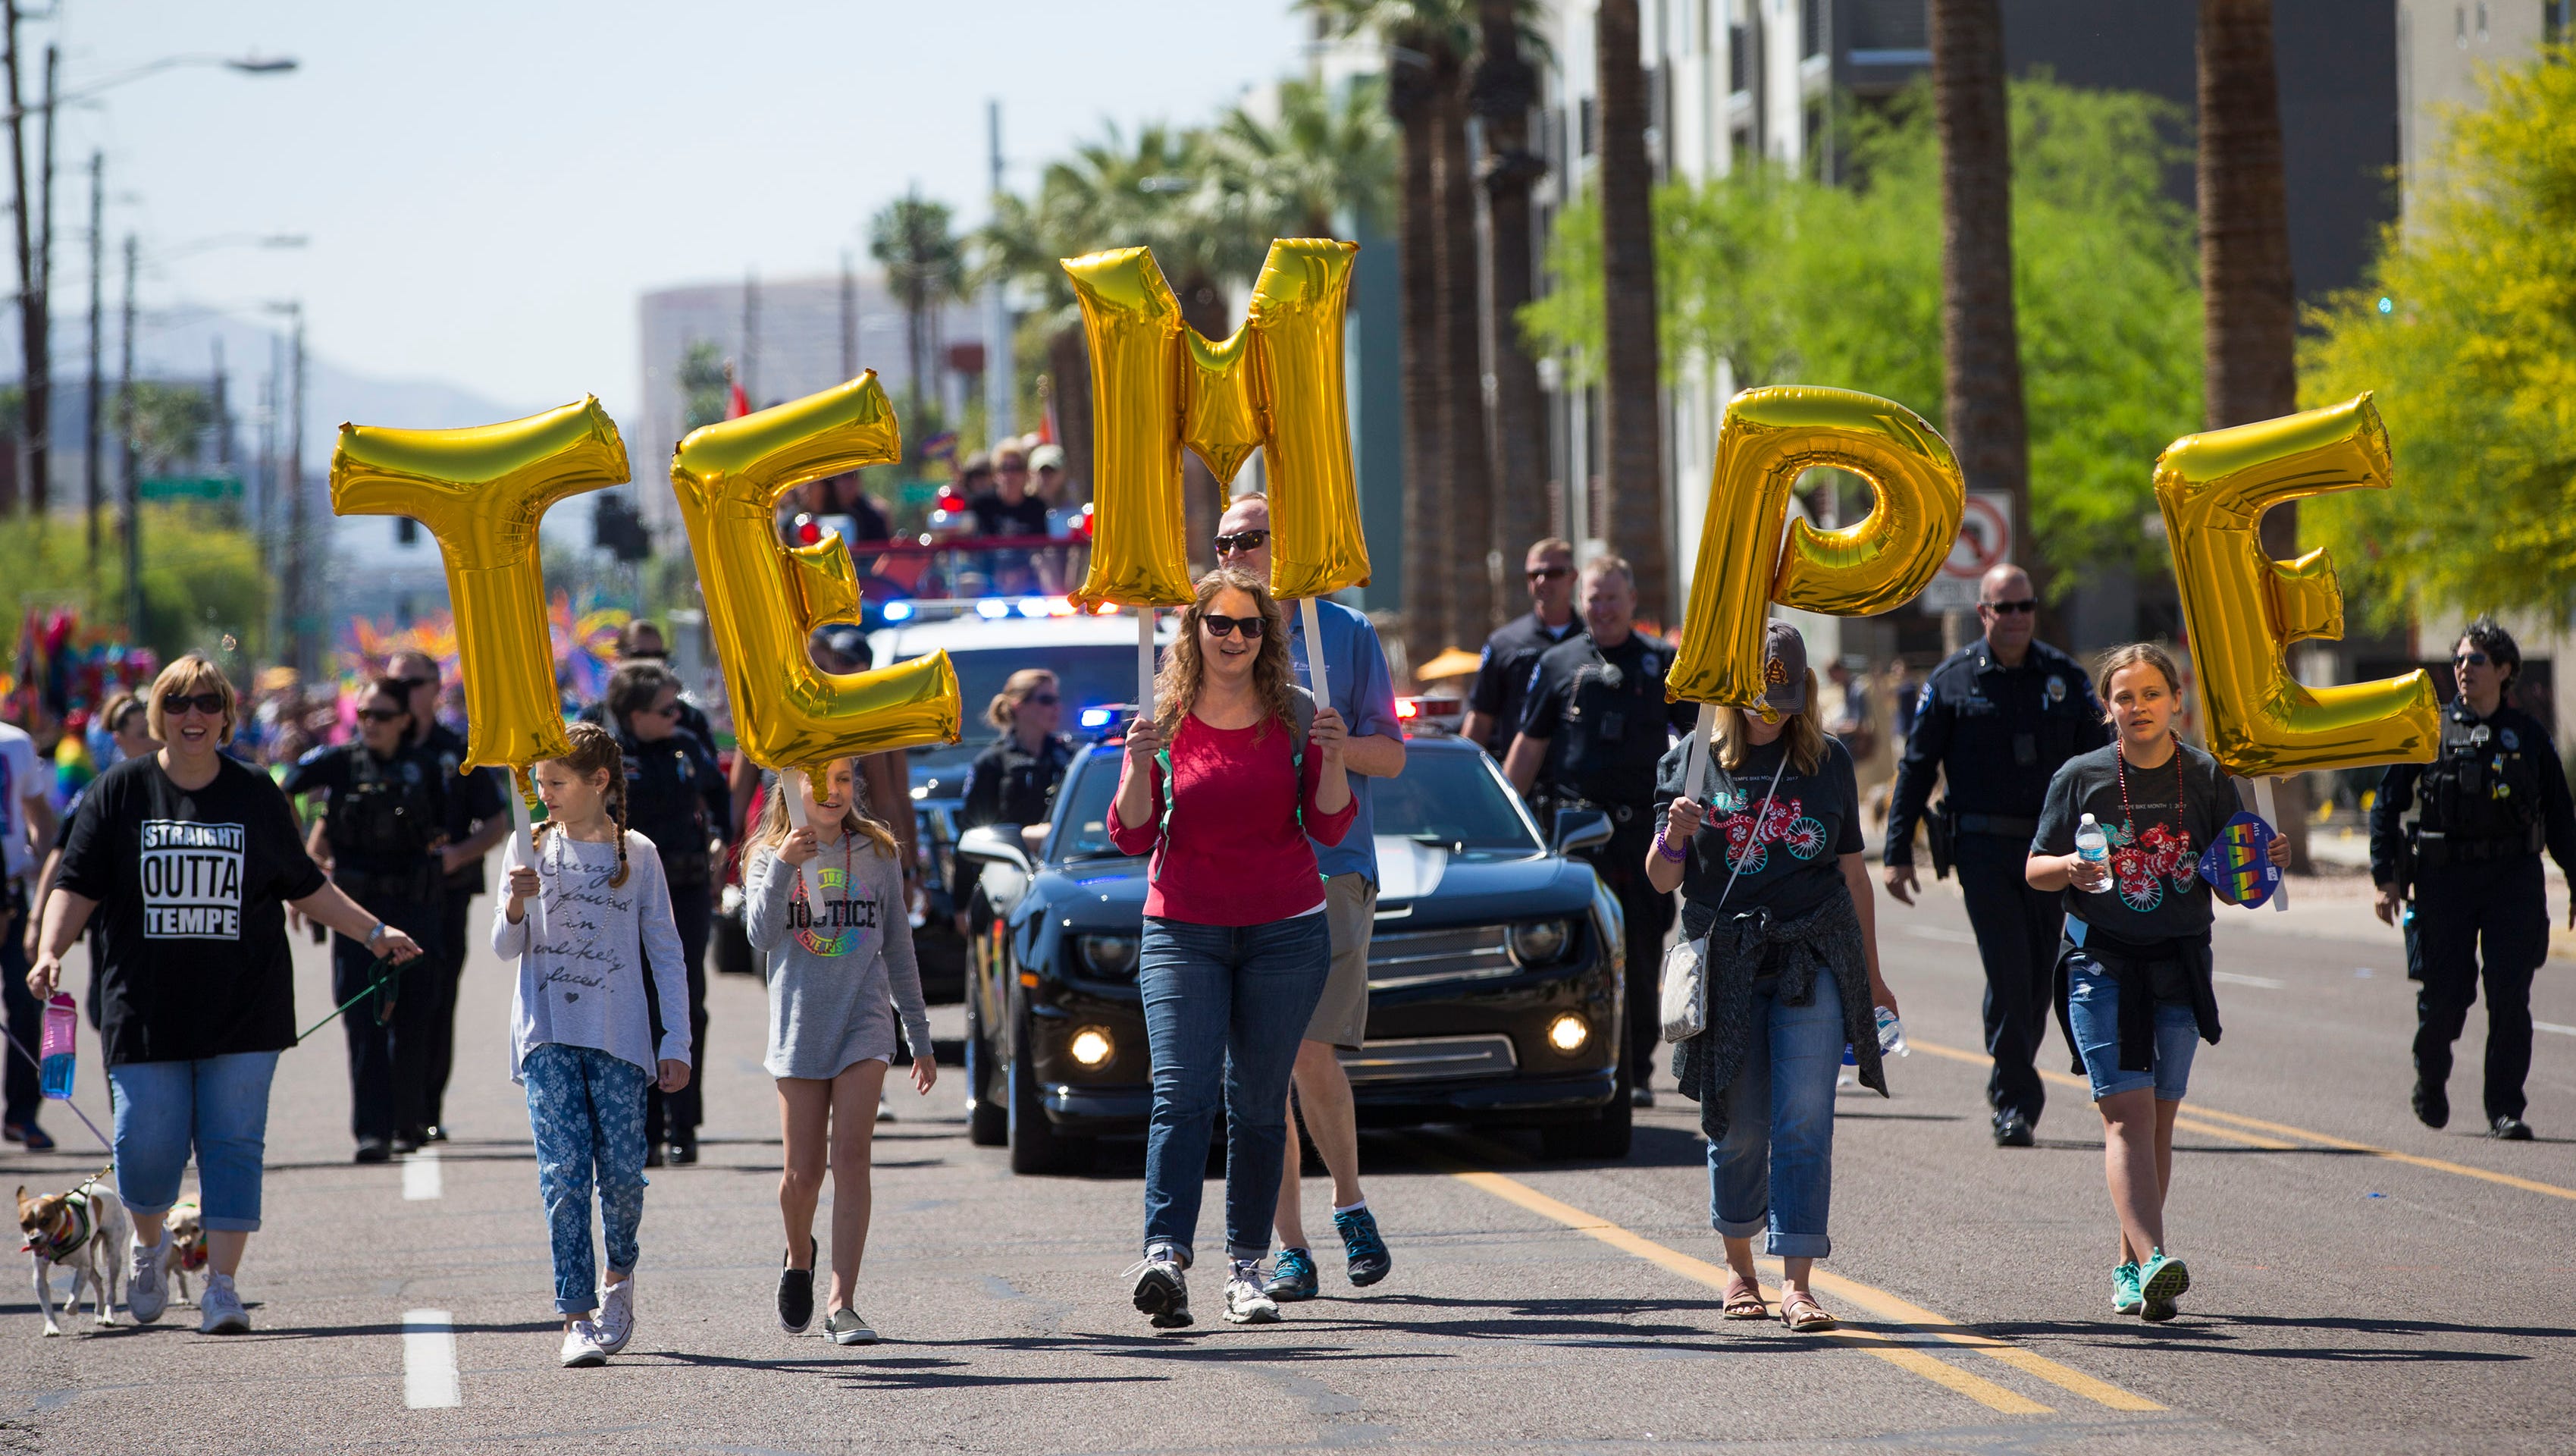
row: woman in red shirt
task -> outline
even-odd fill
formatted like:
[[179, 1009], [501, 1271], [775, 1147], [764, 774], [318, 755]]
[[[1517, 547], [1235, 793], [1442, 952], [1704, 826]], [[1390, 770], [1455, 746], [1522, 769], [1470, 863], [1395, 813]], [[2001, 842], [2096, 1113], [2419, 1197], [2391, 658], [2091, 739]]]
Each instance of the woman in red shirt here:
[[1135, 1304], [1159, 1329], [1190, 1325], [1184, 1271], [1191, 1261], [1207, 1154], [1221, 1088], [1228, 1122], [1226, 1318], [1237, 1323], [1276, 1322], [1279, 1309], [1261, 1290], [1285, 1148], [1285, 1099], [1297, 1047], [1325, 984], [1330, 954], [1324, 887], [1307, 837], [1337, 845], [1356, 811], [1343, 766], [1345, 722], [1294, 684], [1283, 615], [1262, 581], [1224, 568], [1202, 578], [1156, 681], [1158, 713], [1128, 730], [1122, 779], [1109, 824], [1114, 843], [1128, 854], [1152, 853], [1138, 972], [1154, 1070], [1146, 1182], [1145, 1257], [1129, 1271]]

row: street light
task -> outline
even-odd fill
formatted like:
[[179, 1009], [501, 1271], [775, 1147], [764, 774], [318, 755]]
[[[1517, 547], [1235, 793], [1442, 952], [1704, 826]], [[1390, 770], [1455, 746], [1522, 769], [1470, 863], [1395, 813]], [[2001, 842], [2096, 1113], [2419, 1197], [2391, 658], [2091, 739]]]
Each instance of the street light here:
[[217, 67], [248, 75], [288, 74], [300, 69], [300, 60], [286, 56], [264, 57], [255, 52], [239, 57], [210, 54], [188, 54], [166, 57], [101, 79], [28, 106], [13, 107], [0, 117], [13, 124], [26, 116], [64, 105], [87, 101], [111, 89], [168, 70], [195, 67]]

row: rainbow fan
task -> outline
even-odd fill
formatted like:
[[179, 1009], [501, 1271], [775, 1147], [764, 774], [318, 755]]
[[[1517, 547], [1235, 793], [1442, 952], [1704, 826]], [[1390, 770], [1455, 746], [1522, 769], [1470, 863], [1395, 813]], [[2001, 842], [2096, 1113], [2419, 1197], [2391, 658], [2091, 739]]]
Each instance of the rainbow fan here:
[[2212, 885], [2218, 896], [2230, 903], [2250, 909], [2261, 906], [2277, 888], [2282, 871], [2269, 861], [2269, 846], [2277, 836], [2271, 825], [2252, 812], [2240, 812], [2227, 823], [2198, 862], [2198, 874]]

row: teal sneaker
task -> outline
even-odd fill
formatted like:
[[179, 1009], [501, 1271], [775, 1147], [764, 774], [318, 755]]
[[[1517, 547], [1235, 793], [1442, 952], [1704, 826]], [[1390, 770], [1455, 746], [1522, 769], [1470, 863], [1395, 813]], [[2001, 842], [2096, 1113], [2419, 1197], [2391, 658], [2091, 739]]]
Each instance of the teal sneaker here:
[[2180, 1259], [2168, 1256], [2159, 1247], [2139, 1273], [2142, 1302], [2141, 1317], [2150, 1322], [2161, 1322], [2172, 1319], [2178, 1312], [2176, 1300], [2190, 1288], [2190, 1279], [2187, 1267]]
[[1334, 1222], [1345, 1243], [1348, 1279], [1353, 1286], [1364, 1287], [1383, 1280], [1391, 1266], [1391, 1258], [1370, 1210], [1364, 1205], [1347, 1213], [1335, 1212]]
[[1261, 1291], [1275, 1302], [1291, 1302], [1315, 1299], [1319, 1293], [1318, 1273], [1309, 1249], [1299, 1247], [1283, 1248], [1276, 1257], [1271, 1275]]
[[2113, 1312], [2120, 1315], [2137, 1314], [2144, 1307], [2139, 1266], [2133, 1262], [2124, 1262], [2115, 1267], [2113, 1275]]

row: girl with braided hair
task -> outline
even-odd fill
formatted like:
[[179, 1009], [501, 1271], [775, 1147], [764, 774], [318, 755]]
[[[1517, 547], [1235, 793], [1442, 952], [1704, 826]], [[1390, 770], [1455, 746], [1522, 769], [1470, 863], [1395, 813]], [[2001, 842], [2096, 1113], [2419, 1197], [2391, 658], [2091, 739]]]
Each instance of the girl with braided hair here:
[[[637, 1232], [642, 1209], [646, 1085], [676, 1093], [691, 1079], [692, 1048], [688, 1021], [675, 1016], [655, 1048], [645, 977], [664, 1006], [686, 1006], [687, 991], [667, 881], [652, 841], [627, 829], [624, 759], [614, 735], [594, 724], [570, 724], [570, 753], [535, 765], [532, 777], [549, 817], [534, 833], [533, 864], [523, 862], [515, 840], [504, 854], [506, 895], [495, 917], [492, 940], [497, 955], [520, 962], [513, 1011], [513, 1077], [525, 1087], [551, 1236], [556, 1308], [564, 1317], [561, 1363], [567, 1367], [598, 1366], [633, 1336]], [[605, 1289], [595, 1281], [589, 1206], [596, 1181], [609, 1267]]]

